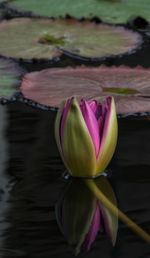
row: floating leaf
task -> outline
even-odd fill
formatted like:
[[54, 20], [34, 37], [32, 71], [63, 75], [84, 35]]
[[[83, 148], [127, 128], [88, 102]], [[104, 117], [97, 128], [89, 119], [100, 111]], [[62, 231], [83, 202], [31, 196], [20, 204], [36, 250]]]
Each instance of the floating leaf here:
[[0, 97], [10, 97], [12, 94], [16, 92], [16, 89], [17, 87], [20, 83], [20, 76], [23, 75], [23, 71], [20, 68], [15, 62], [2, 58], [0, 58]]
[[99, 99], [103, 96], [109, 95], [113, 95], [116, 101], [118, 113], [141, 112], [150, 111], [150, 102], [148, 98], [150, 95], [150, 69], [146, 69], [138, 67], [136, 68], [131, 68], [122, 66], [109, 68], [109, 67], [102, 66], [98, 68], [77, 67], [79, 68], [60, 68], [46, 69], [39, 72], [35, 72], [27, 74], [24, 78], [21, 87], [24, 96], [37, 102], [46, 105], [51, 106], [58, 107], [61, 101], [73, 95], [75, 95], [80, 98], [81, 97], [88, 99], [94, 98], [95, 99]]
[[67, 0], [27, 0], [12, 0], [10, 6], [24, 12], [25, 11], [29, 11], [36, 15], [51, 17], [63, 17], [67, 14], [77, 18], [83, 18], [81, 17], [90, 18], [96, 16], [101, 18], [103, 20], [112, 23], [123, 23], [127, 21], [131, 18], [136, 16], [140, 16], [150, 21], [150, 0], [109, 0], [77, 0], [73, 1]]
[[7, 21], [0, 22], [0, 33], [1, 37], [0, 44], [0, 54], [8, 57], [28, 59], [35, 58], [51, 59], [52, 58], [60, 55], [60, 50], [71, 53], [71, 54], [88, 58], [98, 58], [106, 56], [122, 54], [136, 48], [141, 41], [141, 36], [137, 33], [126, 29], [120, 26], [114, 26], [102, 24], [95, 24], [94, 22], [86, 21], [80, 22], [73, 19], [60, 19], [56, 20], [44, 19], [34, 19], [26, 18], [22, 19], [18, 18]]
[[135, 97], [116, 97], [115, 100], [116, 100], [116, 104], [118, 113], [129, 113], [146, 112], [150, 112], [150, 100], [149, 98]]

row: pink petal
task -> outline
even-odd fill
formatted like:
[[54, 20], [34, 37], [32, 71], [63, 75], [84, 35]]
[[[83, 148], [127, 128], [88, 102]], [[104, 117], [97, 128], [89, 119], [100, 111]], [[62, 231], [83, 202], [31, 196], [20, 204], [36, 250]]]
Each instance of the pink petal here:
[[103, 124], [103, 118], [101, 117], [99, 117], [98, 122], [99, 130], [100, 138], [100, 140], [102, 136]]
[[[101, 115], [98, 120], [99, 125], [100, 129], [100, 134], [101, 140], [104, 135], [104, 130], [105, 130], [106, 130], [107, 124], [108, 122], [106, 124], [106, 120], [108, 121], [108, 115], [109, 117], [110, 112], [111, 98], [112, 97], [108, 97], [106, 100], [106, 102], [101, 105]], [[104, 129], [104, 126], [106, 128]]]
[[101, 220], [101, 216], [100, 209], [99, 205], [97, 205], [95, 213], [93, 217], [91, 225], [87, 234], [82, 245], [82, 250], [85, 251], [89, 251], [93, 242], [95, 241], [97, 234], [100, 229]]
[[106, 99], [106, 103], [104, 106], [104, 122], [103, 129], [100, 131], [102, 132], [101, 139], [101, 143], [98, 157], [97, 158], [97, 167], [96, 171], [100, 173], [101, 172], [105, 170], [113, 155], [116, 147], [118, 131], [117, 119], [115, 105], [113, 97], [109, 97]]
[[90, 134], [95, 148], [96, 157], [98, 156], [100, 145], [100, 139], [99, 126], [97, 120], [93, 111], [90, 107], [90, 106], [87, 101], [81, 100], [80, 105], [80, 106], [82, 113], [83, 116], [85, 121]]
[[99, 103], [97, 106], [96, 112], [95, 113], [97, 120], [102, 116], [102, 104]]
[[66, 101], [66, 104], [63, 111], [60, 124], [60, 140], [61, 146], [63, 141], [63, 136], [64, 126], [68, 111], [72, 102], [73, 98], [69, 99]]
[[93, 111], [93, 113], [96, 113], [97, 108], [97, 104], [98, 105], [96, 100], [91, 100], [93, 101], [88, 101], [88, 103], [90, 106], [90, 107]]
[[110, 114], [111, 108], [110, 110], [112, 99], [111, 97], [107, 97], [106, 102], [104, 105], [103, 109], [104, 123], [104, 129], [103, 136], [105, 133], [105, 129], [107, 128], [109, 120]]

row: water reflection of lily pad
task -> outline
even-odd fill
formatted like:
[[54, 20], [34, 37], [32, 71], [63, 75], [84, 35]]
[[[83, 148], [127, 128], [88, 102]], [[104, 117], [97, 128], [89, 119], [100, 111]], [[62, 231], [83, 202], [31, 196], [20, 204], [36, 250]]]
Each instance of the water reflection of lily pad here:
[[23, 75], [23, 72], [18, 65], [14, 62], [6, 59], [0, 58], [0, 97], [10, 97], [12, 94], [16, 92], [16, 88], [19, 86], [20, 82], [20, 76]]
[[30, 59], [34, 58], [39, 59], [51, 59], [60, 55], [62, 51], [69, 53], [76, 56], [82, 56], [86, 58], [97, 58], [114, 55], [118, 55], [129, 52], [137, 47], [141, 42], [141, 36], [137, 33], [120, 26], [114, 26], [102, 24], [97, 24], [94, 22], [86, 21], [80, 22], [73, 19], [60, 19], [56, 20], [44, 19], [18, 18], [18, 19], [0, 22], [0, 33], [1, 37], [0, 44], [0, 54], [4, 56], [16, 58]]
[[110, 0], [85, 0], [77, 0], [73, 1], [67, 0], [28, 0], [12, 0], [10, 6], [17, 9], [21, 11], [29, 11], [36, 15], [52, 17], [57, 17], [64, 16], [67, 14], [77, 18], [83, 18], [81, 17], [90, 18], [96, 16], [102, 18], [104, 21], [118, 23], [124, 23], [132, 17], [136, 16], [140, 16], [150, 21], [150, 0], [118, 0], [114, 1]]
[[75, 95], [78, 97], [83, 97], [89, 99], [93, 98], [97, 99], [103, 96], [109, 95], [113, 95], [116, 101], [118, 113], [137, 112], [143, 112], [150, 111], [150, 103], [149, 99], [150, 95], [150, 69], [146, 69], [138, 67], [137, 68], [119, 67], [121, 68], [114, 67], [110, 68], [108, 67], [102, 66], [98, 68], [77, 67], [79, 68], [66, 68], [62, 69], [60, 68], [46, 69], [39, 72], [30, 73], [25, 76], [21, 86], [21, 89], [25, 97], [33, 100], [41, 104], [57, 107], [63, 99], [69, 98], [70, 96]]

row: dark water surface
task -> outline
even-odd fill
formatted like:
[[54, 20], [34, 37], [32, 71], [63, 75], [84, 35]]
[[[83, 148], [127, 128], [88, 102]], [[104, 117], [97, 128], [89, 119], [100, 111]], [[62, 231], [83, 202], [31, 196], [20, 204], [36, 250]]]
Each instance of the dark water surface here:
[[[54, 123], [56, 112], [52, 111], [46, 111], [34, 108], [22, 103], [15, 102], [4, 105], [0, 105], [0, 115], [1, 119], [0, 124], [0, 258], [47, 258], [60, 257], [69, 258], [74, 257], [73, 249], [68, 245], [57, 224], [55, 214], [55, 205], [66, 183], [62, 176], [62, 174], [65, 170], [59, 155], [54, 138]], [[116, 194], [119, 208], [144, 229], [150, 231], [150, 160], [149, 156], [150, 150], [150, 118], [146, 116], [144, 117], [131, 117], [119, 119], [119, 137], [117, 149], [114, 158], [109, 167], [109, 180]], [[99, 233], [94, 244], [90, 252], [79, 254], [79, 257], [83, 257], [92, 258], [97, 257], [108, 258], [112, 257], [119, 258], [150, 258], [150, 246], [129, 230], [123, 223], [119, 222], [119, 228], [117, 240], [115, 247], [112, 247], [105, 234]]]

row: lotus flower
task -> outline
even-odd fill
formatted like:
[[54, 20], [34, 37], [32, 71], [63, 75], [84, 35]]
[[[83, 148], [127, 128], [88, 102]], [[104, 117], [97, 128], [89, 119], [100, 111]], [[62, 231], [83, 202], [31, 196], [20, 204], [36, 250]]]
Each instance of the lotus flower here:
[[72, 176], [77, 177], [92, 177], [96, 176], [104, 171], [111, 159], [113, 155], [116, 146], [117, 138], [117, 119], [114, 100], [113, 97], [107, 97], [105, 102], [101, 104], [95, 100], [89, 101], [82, 99], [78, 102], [74, 97], [62, 103], [57, 115], [55, 126], [55, 131], [57, 144], [62, 158], [66, 166], [68, 171]]
[[[118, 218], [111, 213], [93, 194], [88, 188], [84, 182], [84, 181], [73, 179], [67, 185], [65, 189], [61, 194], [59, 199], [56, 205], [56, 214], [58, 224], [62, 232], [69, 244], [73, 246], [77, 255], [81, 251], [89, 251], [97, 236], [98, 232], [104, 230], [114, 246], [117, 234], [118, 224]], [[94, 180], [94, 182], [103, 192], [107, 196], [108, 196], [112, 203], [116, 205], [116, 201], [114, 193], [108, 181], [105, 177], [102, 176]]]

